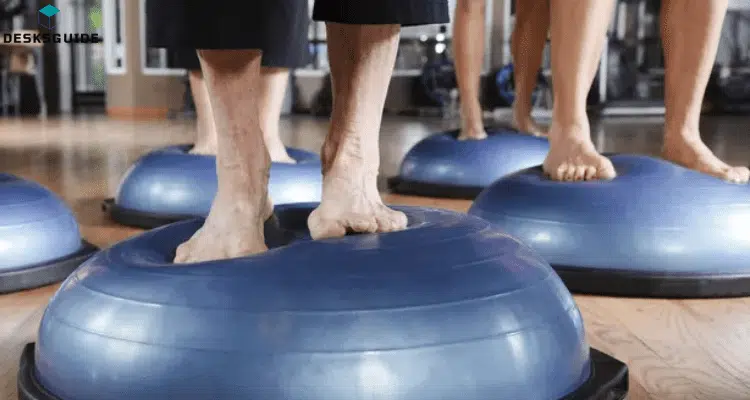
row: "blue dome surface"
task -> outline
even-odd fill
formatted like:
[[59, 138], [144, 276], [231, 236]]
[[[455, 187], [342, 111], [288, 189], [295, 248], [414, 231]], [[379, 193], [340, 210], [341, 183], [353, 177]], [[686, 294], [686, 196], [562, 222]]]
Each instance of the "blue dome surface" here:
[[[136, 212], [172, 216], [207, 216], [217, 189], [216, 158], [211, 156], [188, 154], [190, 146], [170, 146], [149, 153], [138, 160], [128, 171], [122, 181], [115, 198], [115, 204], [122, 209]], [[289, 155], [296, 160], [296, 164], [272, 163], [269, 181], [269, 194], [275, 204], [320, 201], [322, 180], [320, 158], [313, 153], [293, 148], [287, 148]]]
[[21, 270], [33, 266], [64, 258], [80, 251], [83, 246], [77, 222], [72, 212], [60, 198], [39, 184], [25, 180], [10, 174], [0, 173], [0, 274]]
[[[660, 159], [637, 155], [614, 155], [610, 157], [619, 175], [613, 181], [555, 182], [544, 176], [540, 167], [530, 168], [499, 180], [489, 187], [476, 200], [468, 212], [489, 221], [533, 248], [557, 270], [579, 272], [582, 286], [586, 272], [607, 273], [653, 280], [651, 289], [643, 285], [643, 292], [667, 290], [672, 279], [685, 279], [685, 284], [696, 286], [689, 290], [703, 293], [688, 296], [750, 293], [750, 185], [731, 184]], [[611, 279], [609, 285], [619, 285]], [[732, 287], [717, 288], [725, 284]]]
[[397, 192], [420, 194], [428, 196], [469, 197], [473, 198], [484, 188], [503, 176], [523, 169], [542, 164], [550, 147], [547, 139], [509, 131], [488, 131], [488, 137], [483, 140], [457, 140], [458, 130], [432, 135], [417, 143], [406, 155], [402, 162], [397, 180], [392, 189]]
[[566, 288], [547, 263], [532, 250], [478, 218], [442, 210], [400, 207], [410, 218], [407, 231], [311, 241], [305, 223], [315, 204], [277, 206], [276, 217], [266, 225], [268, 252], [250, 257], [176, 266], [170, 263], [176, 247], [201, 227], [202, 220], [185, 221], [149, 231], [101, 252], [73, 274], [53, 297], [41, 323], [36, 351], [36, 376], [43, 387], [63, 399], [179, 399], [348, 400], [383, 398], [406, 400], [446, 399], [485, 400], [492, 398], [558, 399], [577, 389], [590, 377], [591, 366], [580, 313]]

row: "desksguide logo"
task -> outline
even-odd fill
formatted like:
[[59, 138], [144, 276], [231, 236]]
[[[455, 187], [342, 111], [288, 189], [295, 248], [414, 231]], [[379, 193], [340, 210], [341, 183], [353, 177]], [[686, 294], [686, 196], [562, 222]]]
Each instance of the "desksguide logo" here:
[[57, 26], [60, 10], [54, 6], [49, 4], [38, 10], [38, 19], [39, 31], [10, 33], [3, 33], [3, 43], [10, 44], [23, 44], [27, 45], [34, 44], [59, 43], [98, 43], [102, 42], [102, 38], [96, 33], [58, 33], [54, 31]]
[[[48, 4], [42, 8], [38, 10], [38, 23], [40, 27], [46, 28], [50, 30], [54, 29], [56, 25], [56, 20], [55, 15], [59, 14], [60, 10], [54, 6]], [[44, 19], [46, 16], [46, 22]]]

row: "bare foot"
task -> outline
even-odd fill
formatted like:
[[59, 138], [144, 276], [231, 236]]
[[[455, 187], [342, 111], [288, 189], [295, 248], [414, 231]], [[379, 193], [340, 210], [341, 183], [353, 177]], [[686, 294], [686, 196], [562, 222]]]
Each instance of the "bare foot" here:
[[265, 143], [270, 155], [272, 162], [285, 163], [295, 164], [297, 161], [290, 157], [285, 147], [278, 134], [270, 134], [264, 131], [264, 139]]
[[217, 145], [215, 141], [213, 142], [196, 142], [193, 147], [189, 152], [190, 154], [201, 155], [211, 155], [215, 156], [217, 152]]
[[742, 184], [748, 183], [750, 176], [750, 171], [747, 167], [739, 166], [731, 166], [725, 163], [715, 156], [709, 148], [699, 139], [694, 141], [686, 140], [680, 135], [665, 135], [664, 145], [661, 156], [665, 159], [687, 168], [713, 176], [728, 182]]
[[264, 235], [264, 222], [274, 212], [270, 200], [266, 200], [261, 213], [246, 201], [228, 200], [222, 200], [217, 198], [203, 226], [187, 241], [183, 243], [177, 248], [174, 264], [203, 262], [224, 259], [242, 257], [267, 251]]
[[468, 140], [482, 140], [487, 138], [487, 134], [482, 124], [474, 125], [470, 124], [462, 125], [463, 125], [457, 139], [461, 141]]
[[546, 132], [542, 128], [537, 125], [529, 113], [523, 112], [525, 113], [517, 112], [514, 107], [512, 122], [511, 123], [512, 127], [520, 132], [528, 133], [534, 136], [546, 136]]
[[375, 185], [370, 186], [365, 183], [369, 179], [360, 179], [366, 175], [348, 171], [331, 169], [324, 177], [322, 200], [321, 205], [311, 213], [308, 219], [308, 226], [313, 239], [331, 238], [344, 236], [347, 232], [370, 233], [398, 231], [407, 228], [407, 218], [405, 214], [391, 209], [384, 205]]
[[283, 145], [275, 147], [267, 146], [272, 162], [294, 164], [296, 164], [296, 160], [290, 157], [286, 150], [286, 149]]
[[[197, 131], [196, 139], [192, 148], [189, 152], [190, 154], [203, 155], [210, 155], [215, 156], [217, 153], [217, 147], [218, 139], [217, 134], [212, 122], [208, 127], [209, 123], [205, 121], [199, 121]], [[209, 112], [211, 111], [209, 107]]]
[[543, 164], [543, 170], [551, 179], [561, 181], [579, 181], [599, 179], [608, 180], [616, 177], [616, 172], [610, 160], [597, 152], [591, 140], [588, 124], [572, 125], [563, 129], [554, 125], [550, 128], [550, 150]]

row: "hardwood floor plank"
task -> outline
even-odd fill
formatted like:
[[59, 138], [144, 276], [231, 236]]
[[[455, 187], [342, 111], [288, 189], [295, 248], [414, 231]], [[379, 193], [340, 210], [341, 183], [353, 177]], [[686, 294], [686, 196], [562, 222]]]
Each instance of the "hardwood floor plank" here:
[[[588, 339], [591, 345], [627, 363], [630, 371], [630, 399], [671, 399], [729, 400], [750, 399], [750, 353], [746, 350], [750, 337], [750, 299], [688, 300], [683, 301], [609, 298], [590, 296], [576, 296], [585, 324]], [[76, 213], [84, 238], [101, 247], [107, 247], [142, 231], [123, 227], [110, 221], [100, 209], [101, 200], [114, 195], [124, 173], [139, 156], [151, 149], [169, 144], [190, 143], [195, 131], [193, 121], [121, 121], [92, 117], [51, 119], [44, 121], [32, 119], [0, 119], [0, 171], [13, 173], [43, 184], [61, 196]], [[21, 348], [34, 338], [45, 306], [57, 286], [0, 296], [0, 399], [16, 400], [16, 376]], [[400, 161], [411, 146], [429, 133], [449, 128], [443, 120], [416, 120], [412, 118], [385, 118], [381, 133], [381, 177], [397, 174]], [[604, 123], [603, 134], [596, 137], [604, 151], [659, 153], [659, 122], [640, 123]], [[712, 136], [720, 157], [739, 165], [750, 156], [750, 137], [744, 134], [750, 127], [750, 120], [746, 119], [723, 119], [717, 125], [708, 121], [702, 125]], [[328, 129], [327, 119], [295, 117], [281, 120], [282, 139], [289, 145], [318, 152]], [[472, 201], [436, 199], [386, 194], [383, 200], [393, 204], [446, 208], [461, 212], [467, 211]]]
[[7, 399], [12, 400], [17, 400], [17, 379], [18, 367], [22, 350], [26, 344], [35, 340], [39, 323], [42, 317], [46, 305], [46, 301], [26, 318], [21, 324], [17, 326], [9, 340], [2, 344], [2, 353], [0, 353], [0, 396], [5, 394]]
[[746, 388], [746, 398], [750, 398], [750, 380], [748, 376], [750, 372], [750, 356], [746, 350], [750, 341], [750, 305], [745, 301], [727, 300], [685, 300], [677, 302], [687, 323], [691, 335], [702, 348], [705, 354], [713, 360], [713, 365], [718, 366], [726, 375], [743, 384]]
[[[726, 325], [712, 323], [705, 319], [701, 320], [694, 317], [682, 307], [679, 301], [651, 299], [632, 299], [600, 298], [597, 304], [602, 308], [613, 314], [631, 332], [667, 365], [667, 369], [651, 372], [651, 382], [644, 382], [648, 391], [660, 398], [681, 398], [685, 396], [706, 399], [728, 399], [737, 400], [750, 398], [750, 392], [745, 381], [747, 377], [733, 376], [710, 354], [711, 348], [707, 343], [716, 343], [722, 329], [728, 329]], [[749, 357], [744, 354], [733, 354], [734, 358]], [[712, 334], [706, 335], [707, 330]]]

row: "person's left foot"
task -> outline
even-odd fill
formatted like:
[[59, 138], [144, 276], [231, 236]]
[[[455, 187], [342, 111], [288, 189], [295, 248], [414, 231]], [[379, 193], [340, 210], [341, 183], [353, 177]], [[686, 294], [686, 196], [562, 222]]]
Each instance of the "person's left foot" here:
[[268, 132], [268, 127], [264, 132], [264, 141], [272, 162], [283, 163], [295, 164], [296, 160], [290, 157], [282, 141], [277, 133]]
[[713, 176], [731, 183], [746, 184], [750, 179], [750, 171], [747, 167], [741, 166], [731, 166], [727, 164], [714, 155], [712, 151], [700, 140], [686, 140], [680, 135], [670, 135], [666, 134], [664, 141], [664, 146], [662, 152], [662, 157], [667, 160], [687, 168]]
[[479, 125], [480, 126], [462, 126], [459, 135], [457, 139], [460, 141], [471, 140], [482, 140], [487, 138], [487, 134], [483, 126]]
[[377, 175], [377, 167], [369, 168], [364, 165], [364, 160], [347, 152], [338, 153], [338, 157], [345, 160], [339, 160], [335, 163], [329, 161], [335, 159], [326, 149], [334, 146], [324, 146], [323, 155], [324, 172], [322, 198], [321, 204], [311, 213], [308, 219], [308, 226], [313, 239], [319, 239], [341, 237], [350, 232], [367, 233], [391, 232], [405, 229], [407, 225], [407, 218], [405, 214], [391, 209], [384, 204], [377, 189], [376, 179]]
[[547, 132], [542, 128], [537, 125], [531, 116], [529, 112], [525, 112], [517, 111], [514, 107], [513, 112], [513, 116], [511, 124], [512, 128], [522, 132], [528, 133], [534, 136], [547, 136]]
[[196, 139], [193, 147], [189, 152], [190, 154], [203, 155], [210, 155], [215, 156], [217, 153], [217, 133], [212, 127], [212, 123], [209, 127], [204, 121], [198, 121], [198, 125]]
[[484, 127], [481, 106], [478, 99], [461, 104], [460, 117], [461, 128], [457, 139], [461, 141], [468, 140], [482, 140], [487, 138], [487, 134]]
[[268, 148], [272, 162], [292, 164], [296, 164], [296, 160], [289, 155], [284, 147], [278, 148], [272, 148]]
[[214, 142], [196, 142], [193, 147], [189, 152], [190, 154], [201, 155], [208, 155], [215, 156], [217, 153], [217, 144]]

